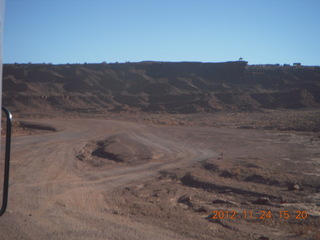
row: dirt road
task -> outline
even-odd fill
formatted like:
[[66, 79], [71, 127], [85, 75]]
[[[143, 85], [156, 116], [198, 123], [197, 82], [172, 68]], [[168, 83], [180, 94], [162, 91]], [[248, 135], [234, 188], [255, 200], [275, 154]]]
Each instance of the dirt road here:
[[[67, 120], [36, 120], [59, 129], [57, 132], [17, 137], [13, 139], [9, 205], [8, 212], [0, 220], [1, 227], [0, 231], [1, 239], [127, 239], [129, 235], [131, 239], [164, 239], [180, 239], [175, 233], [161, 229], [156, 226], [146, 226], [109, 212], [105, 199], [115, 188], [136, 182], [140, 183], [156, 177], [158, 172], [205, 159], [218, 155], [214, 151], [184, 142], [173, 136], [158, 129], [128, 122], [80, 119]], [[117, 134], [127, 136], [149, 147], [156, 157], [145, 163], [132, 166], [116, 163], [112, 165], [96, 167], [80, 160], [76, 157], [88, 142], [102, 140]]]
[[[13, 138], [9, 201], [8, 210], [0, 219], [0, 239], [108, 239], [112, 240], [139, 239], [258, 239], [262, 236], [267, 236], [271, 239], [291, 239], [297, 235], [302, 239], [319, 239], [318, 222], [320, 211], [319, 207], [320, 141], [316, 134], [309, 132], [302, 133], [290, 131], [263, 130], [238, 128], [233, 125], [227, 128], [219, 127], [140, 124], [133, 121], [124, 121], [78, 118], [67, 119], [46, 119], [26, 120], [33, 126], [39, 125], [41, 129], [54, 129], [58, 131], [27, 131]], [[251, 211], [257, 214], [267, 209], [275, 215], [281, 211], [286, 211], [292, 214], [296, 211], [308, 211], [308, 219], [239, 219], [235, 220], [227, 219], [212, 222], [209, 216], [212, 211], [220, 209], [224, 211], [247, 212]], [[260, 196], [269, 197], [263, 205], [255, 204]], [[288, 190], [288, 184], [299, 183], [297, 191]], [[181, 202], [181, 196], [188, 200]], [[51, 128], [43, 128], [43, 124]]]

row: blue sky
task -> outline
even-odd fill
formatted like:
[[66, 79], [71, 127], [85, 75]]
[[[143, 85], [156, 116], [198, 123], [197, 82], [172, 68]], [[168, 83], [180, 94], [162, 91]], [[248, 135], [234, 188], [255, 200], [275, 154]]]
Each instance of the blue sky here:
[[300, 62], [304, 65], [320, 65], [320, 0], [315, 0], [6, 0], [3, 48], [3, 63], [70, 63], [129, 62], [136, 62], [148, 60], [161, 61], [190, 61], [213, 62], [233, 61], [242, 58], [252, 64], [278, 63], [282, 64], [287, 63]]

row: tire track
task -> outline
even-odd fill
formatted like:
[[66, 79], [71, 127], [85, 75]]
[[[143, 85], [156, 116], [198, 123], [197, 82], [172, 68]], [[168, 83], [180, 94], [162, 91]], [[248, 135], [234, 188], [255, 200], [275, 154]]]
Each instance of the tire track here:
[[[26, 226], [27, 217], [32, 215], [32, 226], [36, 226], [36, 233], [32, 235], [32, 239], [38, 239], [45, 234], [52, 236], [58, 236], [58, 232], [69, 232], [69, 236], [81, 230], [85, 224], [90, 229], [93, 219], [101, 218], [101, 211], [106, 208], [104, 199], [106, 192], [110, 192], [114, 189], [128, 184], [137, 183], [157, 176], [157, 172], [203, 160], [216, 155], [213, 151], [186, 143], [177, 138], [173, 134], [163, 133], [156, 128], [133, 123], [117, 121], [88, 119], [75, 119], [71, 120], [35, 120], [44, 124], [49, 124], [58, 128], [58, 132], [29, 136], [14, 137], [12, 149], [12, 161], [10, 185], [9, 206], [11, 216], [27, 216], [24, 218], [14, 218], [15, 223], [21, 226]], [[105, 139], [116, 134], [122, 134], [127, 136], [155, 151], [163, 153], [159, 158], [140, 165], [134, 166], [119, 165], [119, 167], [108, 168], [87, 166], [76, 158], [79, 151], [87, 142]], [[133, 225], [129, 222], [120, 228], [125, 230], [132, 229]], [[81, 223], [71, 222], [80, 216]], [[20, 232], [24, 233], [28, 228], [21, 227]], [[139, 239], [145, 239], [141, 235]]]

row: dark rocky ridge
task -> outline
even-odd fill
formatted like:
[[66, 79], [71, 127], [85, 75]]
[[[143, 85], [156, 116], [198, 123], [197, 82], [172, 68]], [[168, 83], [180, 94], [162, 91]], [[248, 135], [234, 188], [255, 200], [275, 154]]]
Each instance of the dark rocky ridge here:
[[129, 110], [151, 112], [185, 113], [208, 112], [223, 110], [254, 110], [266, 108], [312, 108], [320, 106], [320, 67], [264, 65], [247, 65], [247, 61], [212, 63], [188, 62], [150, 62], [111, 64], [68, 64], [62, 65], [40, 64], [5, 64], [3, 71], [3, 104], [16, 113], [56, 111], [67, 112], [90, 112], [101, 113], [113, 111], [125, 111]]

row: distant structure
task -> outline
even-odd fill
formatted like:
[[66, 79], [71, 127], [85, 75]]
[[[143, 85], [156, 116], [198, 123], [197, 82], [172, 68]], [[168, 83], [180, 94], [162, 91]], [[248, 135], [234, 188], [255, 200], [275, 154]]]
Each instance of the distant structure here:
[[293, 66], [301, 66], [301, 63], [293, 63]]
[[243, 61], [243, 58], [241, 57], [240, 56], [239, 61]]

